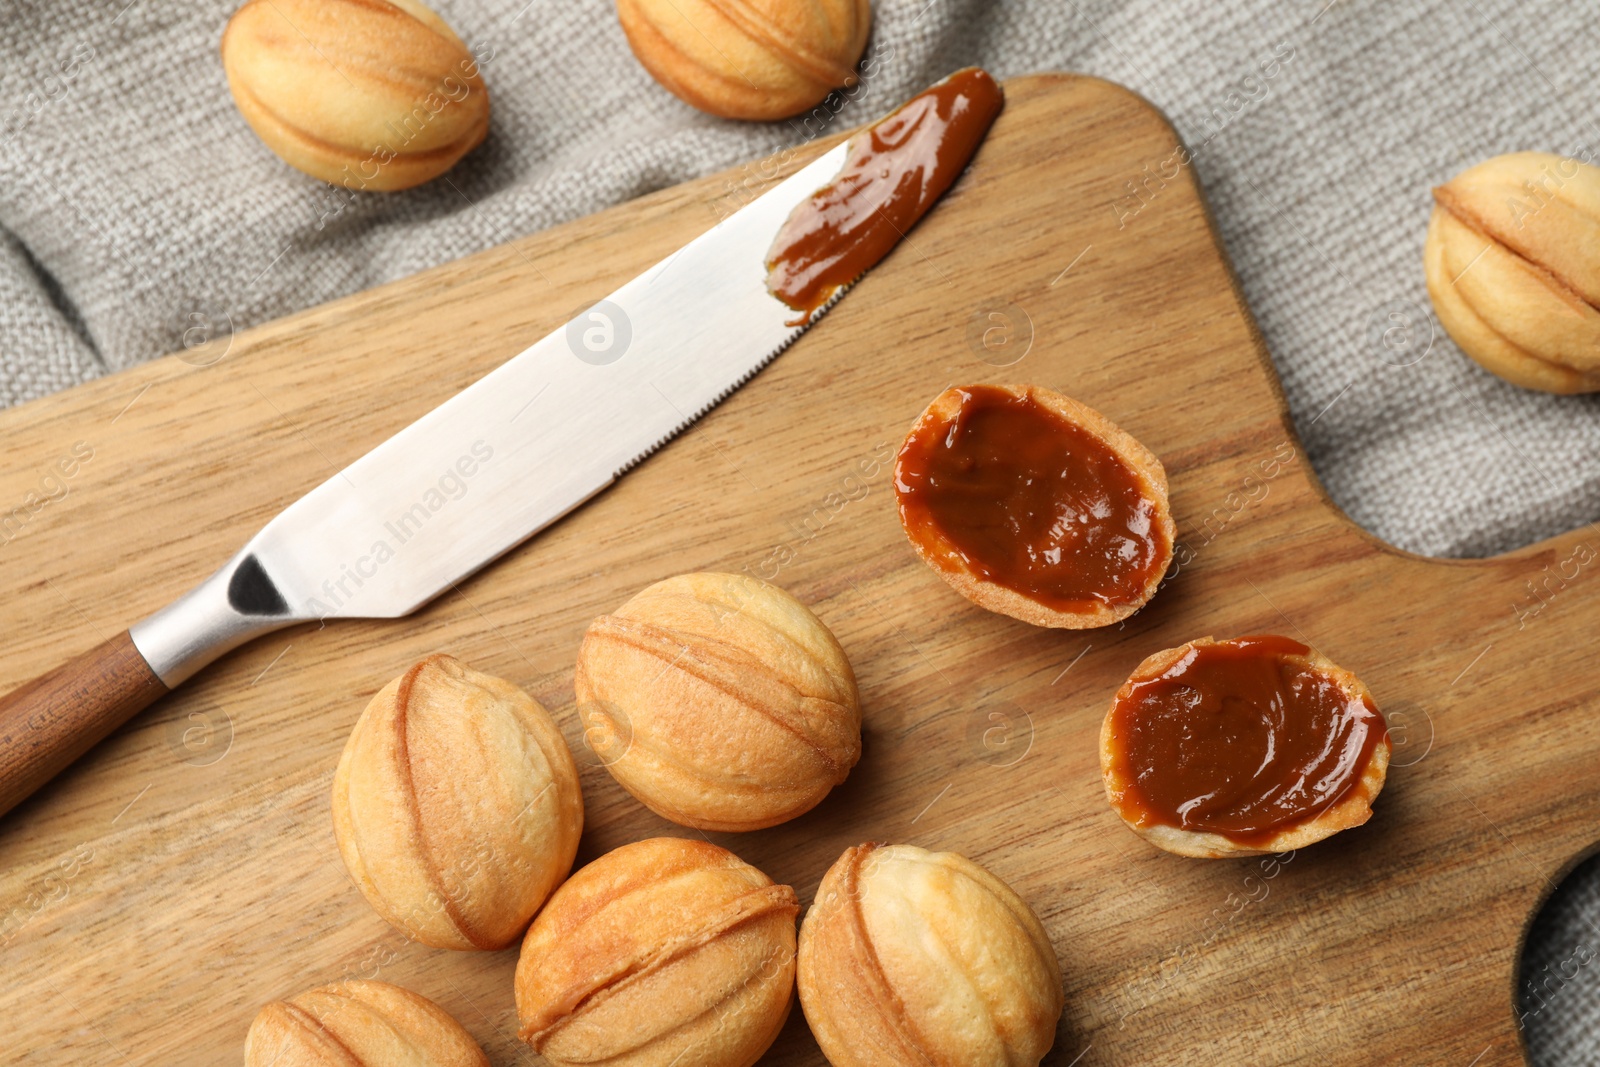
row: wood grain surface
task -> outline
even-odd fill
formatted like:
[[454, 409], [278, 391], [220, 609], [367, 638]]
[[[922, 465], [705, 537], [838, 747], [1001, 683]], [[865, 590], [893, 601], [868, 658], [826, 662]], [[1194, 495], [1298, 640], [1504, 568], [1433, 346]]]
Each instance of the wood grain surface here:
[[[201, 1064], [237, 1062], [249, 1022], [262, 1003], [341, 976], [377, 976], [433, 997], [479, 1038], [496, 1064], [539, 1062], [514, 1039], [513, 951], [456, 954], [407, 943], [373, 913], [345, 876], [332, 836], [328, 790], [339, 751], [366, 699], [420, 656], [439, 649], [521, 684], [552, 710], [580, 759], [588, 820], [579, 862], [632, 839], [683, 831], [648, 813], [585, 756], [570, 685], [583, 627], [655, 579], [694, 569], [745, 571], [775, 580], [812, 606], [850, 653], [864, 694], [865, 754], [848, 781], [806, 817], [767, 832], [710, 835], [808, 899], [844, 847], [871, 838], [964, 852], [1012, 884], [1040, 915], [1059, 953], [1068, 999], [1050, 1064], [1258, 1063], [1504, 1065], [1523, 1061], [1512, 990], [1522, 931], [1544, 894], [1597, 837], [1600, 676], [1592, 669], [1594, 528], [1485, 562], [1441, 562], [1400, 553], [1358, 530], [1329, 503], [1299, 450], [1278, 386], [1189, 170], [1172, 162], [1175, 135], [1155, 110], [1124, 90], [1089, 78], [1045, 76], [1009, 82], [1007, 107], [969, 172], [891, 257], [777, 363], [600, 498], [408, 620], [298, 627], [245, 647], [147, 711], [0, 822], [0, 1014], [8, 1063]], [[757, 166], [692, 183], [235, 337], [211, 366], [166, 359], [0, 415], [3, 434], [0, 684], [9, 687], [104, 639], [183, 592], [301, 493], [713, 222]], [[1095, 406], [1158, 453], [1170, 471], [1182, 566], [1148, 608], [1122, 626], [1091, 632], [1046, 631], [975, 609], [915, 558], [895, 519], [888, 458], [917, 413], [951, 382], [1041, 382]], [[1395, 762], [1371, 823], [1285, 859], [1203, 863], [1158, 852], [1124, 828], [1102, 797], [1095, 738], [1111, 693], [1146, 654], [1197, 636], [1279, 632], [1309, 643], [1366, 680], [1395, 729]], [[822, 1061], [797, 1010], [766, 1064]]]

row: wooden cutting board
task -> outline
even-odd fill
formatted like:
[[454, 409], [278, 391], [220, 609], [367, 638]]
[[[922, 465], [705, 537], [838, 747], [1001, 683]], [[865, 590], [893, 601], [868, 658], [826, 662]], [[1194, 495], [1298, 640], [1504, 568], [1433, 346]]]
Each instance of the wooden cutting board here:
[[[711, 836], [808, 898], [844, 847], [870, 838], [959, 851], [989, 867], [1029, 900], [1054, 939], [1068, 995], [1051, 1064], [1262, 1063], [1503, 1065], [1523, 1062], [1512, 992], [1523, 929], [1550, 886], [1598, 837], [1595, 558], [1592, 527], [1488, 562], [1430, 561], [1389, 548], [1352, 525], [1325, 497], [1298, 446], [1278, 385], [1189, 170], [1169, 162], [1177, 140], [1164, 118], [1128, 91], [1087, 77], [1041, 76], [1007, 83], [1008, 105], [970, 171], [902, 247], [775, 365], [601, 497], [409, 620], [299, 627], [246, 647], [146, 713], [0, 823], [0, 1001], [7, 1062], [173, 1065], [235, 1062], [260, 1004], [339, 977], [377, 976], [429, 995], [464, 1023], [498, 1064], [538, 1062], [515, 1038], [513, 951], [466, 955], [406, 943], [347, 882], [330, 829], [329, 782], [348, 731], [370, 695], [421, 655], [439, 649], [521, 684], [552, 710], [580, 759], [588, 819], [579, 862], [647, 835], [692, 834], [646, 812], [585, 756], [570, 683], [584, 625], [654, 580], [693, 569], [744, 571], [774, 579], [812, 606], [850, 653], [865, 702], [865, 756], [848, 781], [808, 816], [767, 832]], [[680, 187], [235, 337], [213, 366], [167, 359], [1, 414], [0, 514], [17, 507], [0, 548], [0, 684], [9, 688], [177, 597], [295, 497], [711, 224], [764, 170], [757, 165]], [[948, 383], [1044, 383], [1093, 405], [1154, 449], [1168, 466], [1185, 565], [1149, 607], [1124, 626], [1095, 632], [1044, 631], [973, 608], [915, 558], [897, 524], [887, 460], [915, 416]], [[1199, 862], [1157, 852], [1123, 827], [1102, 797], [1095, 738], [1111, 693], [1145, 655], [1193, 637], [1276, 631], [1309, 643], [1365, 678], [1395, 727], [1395, 764], [1370, 824], [1282, 860]], [[797, 1010], [766, 1064], [818, 1064], [820, 1055]], [[41, 478], [76, 453], [72, 477]]]

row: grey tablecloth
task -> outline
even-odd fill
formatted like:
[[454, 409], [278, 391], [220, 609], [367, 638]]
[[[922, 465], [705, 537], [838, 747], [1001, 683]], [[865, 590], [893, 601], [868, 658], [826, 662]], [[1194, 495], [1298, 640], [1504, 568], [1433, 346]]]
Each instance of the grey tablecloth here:
[[[1431, 186], [1467, 165], [1506, 150], [1600, 148], [1600, 37], [1594, 4], [1518, 0], [1240, 2], [1226, 5], [1190, 0], [978, 3], [974, 0], [879, 0], [872, 49], [893, 51], [854, 123], [957, 66], [978, 61], [1001, 77], [1052, 68], [1094, 73], [1133, 87], [1165, 110], [1191, 145], [1230, 253], [1275, 358], [1309, 455], [1337, 503], [1383, 539], [1437, 556], [1493, 554], [1600, 516], [1600, 401], [1519, 391], [1463, 360], [1429, 314], [1419, 261]], [[182, 347], [185, 330], [234, 330], [422, 269], [672, 183], [764, 155], [796, 138], [791, 126], [728, 123], [697, 114], [658, 88], [632, 59], [606, 0], [443, 0], [435, 6], [470, 44], [491, 49], [484, 66], [495, 110], [490, 138], [443, 181], [397, 196], [364, 194], [330, 219], [331, 190], [282, 166], [245, 126], [228, 97], [216, 45], [235, 0], [0, 0], [0, 403], [13, 404]], [[1600, 1061], [1600, 966], [1571, 964], [1600, 950], [1600, 870], [1572, 877], [1535, 928], [1526, 973], [1545, 980], [1523, 999], [1536, 1064]]]

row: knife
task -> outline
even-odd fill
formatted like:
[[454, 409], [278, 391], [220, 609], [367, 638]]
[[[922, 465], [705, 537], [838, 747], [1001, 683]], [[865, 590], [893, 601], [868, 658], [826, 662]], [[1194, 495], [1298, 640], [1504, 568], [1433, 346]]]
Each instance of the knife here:
[[129, 629], [0, 699], [0, 815], [5, 813], [122, 723], [221, 655], [254, 638], [297, 623], [334, 618], [403, 617], [600, 492], [732, 393], [788, 347], [896, 244], [960, 174], [1003, 105], [1003, 92], [985, 71], [968, 67], [952, 74], [820, 158], [375, 448], [285, 509], [194, 590]]
[[346, 467], [278, 514], [219, 569], [186, 595], [125, 631], [0, 699], [0, 814], [6, 812], [137, 712], [228, 651], [267, 632], [318, 619], [402, 617], [599, 493], [750, 379], [823, 315], [833, 301], [794, 324], [795, 312], [768, 292], [764, 258], [789, 213], [841, 170], [849, 143], [836, 147]]

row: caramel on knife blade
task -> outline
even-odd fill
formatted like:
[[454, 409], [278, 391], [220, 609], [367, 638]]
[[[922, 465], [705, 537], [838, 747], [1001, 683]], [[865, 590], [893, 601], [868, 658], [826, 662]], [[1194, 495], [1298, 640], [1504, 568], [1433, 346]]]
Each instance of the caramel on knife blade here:
[[852, 140], [848, 156], [834, 179], [796, 207], [778, 232], [767, 258], [769, 292], [802, 314], [801, 322], [883, 258], [946, 190], [969, 161], [1005, 102], [1001, 88], [986, 72], [976, 67], [960, 70], [916, 96]]

